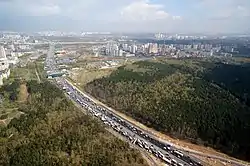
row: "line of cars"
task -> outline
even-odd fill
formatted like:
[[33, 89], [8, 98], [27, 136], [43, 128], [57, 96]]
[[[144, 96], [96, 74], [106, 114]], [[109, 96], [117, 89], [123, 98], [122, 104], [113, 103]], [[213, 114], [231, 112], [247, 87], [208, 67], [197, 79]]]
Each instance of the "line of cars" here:
[[108, 109], [98, 105], [94, 102], [87, 96], [68, 83], [65, 79], [61, 78], [57, 78], [57, 84], [67, 93], [69, 97], [75, 101], [88, 111], [94, 116], [99, 118], [105, 125], [109, 126], [122, 135], [128, 139], [131, 143], [135, 144], [151, 153], [162, 160], [168, 165], [181, 166], [187, 165], [196, 166], [201, 166], [201, 164], [193, 160], [188, 156], [184, 154], [170, 145], [159, 141], [150, 136], [145, 132], [144, 132], [118, 116], [114, 114]]

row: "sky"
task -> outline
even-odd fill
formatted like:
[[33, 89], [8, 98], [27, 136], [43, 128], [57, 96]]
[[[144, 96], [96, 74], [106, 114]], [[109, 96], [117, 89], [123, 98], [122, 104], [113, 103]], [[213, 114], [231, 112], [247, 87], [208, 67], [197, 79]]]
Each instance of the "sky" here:
[[88, 31], [123, 32], [154, 32], [177, 33], [250, 33], [250, 0], [0, 0], [0, 30], [25, 31], [42, 31], [47, 30], [70, 31]]

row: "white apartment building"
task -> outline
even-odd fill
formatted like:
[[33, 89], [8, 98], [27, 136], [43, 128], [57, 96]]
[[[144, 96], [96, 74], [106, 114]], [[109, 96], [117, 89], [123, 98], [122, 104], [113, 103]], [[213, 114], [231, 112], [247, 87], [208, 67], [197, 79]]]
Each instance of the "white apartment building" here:
[[3, 80], [8, 78], [10, 74], [9, 63], [7, 58], [6, 55], [5, 51], [3, 46], [0, 46], [0, 86], [3, 85]]

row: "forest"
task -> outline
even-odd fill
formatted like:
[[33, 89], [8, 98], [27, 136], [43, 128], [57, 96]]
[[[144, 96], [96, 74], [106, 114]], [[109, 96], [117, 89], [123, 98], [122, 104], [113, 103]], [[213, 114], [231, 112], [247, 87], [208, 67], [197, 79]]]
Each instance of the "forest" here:
[[[33, 80], [26, 82], [27, 89], [29, 95], [26, 103], [22, 103], [18, 109], [22, 114], [19, 118], [15, 118], [6, 126], [0, 126], [0, 165], [6, 166], [11, 165], [25, 166], [56, 165], [60, 166], [67, 165], [89, 165], [98, 166], [133, 165], [135, 166], [148, 165], [137, 150], [130, 148], [128, 143], [122, 141], [116, 138], [106, 131], [100, 122], [87, 115], [83, 114], [70, 100], [66, 98], [61, 90], [51, 83], [46, 81], [41, 83]], [[7, 90], [7, 94], [11, 89], [10, 101], [16, 98], [18, 91], [18, 82], [12, 84], [9, 86], [4, 86], [0, 91]]]
[[134, 64], [120, 67], [109, 76], [94, 80], [85, 86], [85, 91], [119, 111], [131, 116], [146, 125], [154, 128], [176, 138], [188, 140], [193, 143], [199, 144], [212, 147], [230, 155], [245, 160], [250, 160], [250, 110], [249, 105], [250, 93], [250, 68], [246, 66], [203, 60], [199, 59], [195, 60], [190, 60], [168, 61], [145, 61], [135, 62]]

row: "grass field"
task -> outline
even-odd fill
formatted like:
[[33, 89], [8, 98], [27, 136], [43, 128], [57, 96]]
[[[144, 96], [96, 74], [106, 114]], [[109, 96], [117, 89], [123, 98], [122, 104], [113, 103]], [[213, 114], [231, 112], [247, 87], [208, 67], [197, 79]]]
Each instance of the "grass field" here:
[[130, 65], [126, 65], [125, 68], [127, 70], [132, 70], [134, 72], [144, 73], [148, 71], [150, 71], [150, 69], [145, 68], [137, 66], [139, 65], [133, 64], [128, 64]]
[[115, 69], [96, 70], [89, 70], [83, 69], [78, 71], [77, 70], [74, 75], [70, 77], [74, 82], [80, 83], [80, 84], [83, 88], [87, 83], [99, 78], [100, 78], [110, 75]]
[[12, 69], [11, 68], [11, 72], [9, 80], [12, 81], [15, 79], [28, 80], [36, 80], [37, 78], [35, 70], [36, 70], [36, 67], [34, 63], [28, 63], [26, 67], [16, 67]]
[[37, 71], [41, 79], [42, 77], [42, 79], [46, 78], [45, 74], [43, 70], [43, 66], [42, 62], [38, 62], [34, 63], [28, 63], [27, 66], [23, 67], [16, 67], [11, 69], [11, 72], [10, 77], [7, 82], [11, 82], [16, 79], [25, 80], [38, 80], [36, 73], [36, 71]]
[[[79, 57], [76, 63], [68, 65], [69, 66], [73, 68], [80, 68], [80, 70], [76, 71], [74, 71], [70, 78], [73, 81], [79, 84], [80, 82], [80, 86], [83, 87], [89, 82], [93, 81], [93, 80], [107, 76], [111, 74], [118, 66], [113, 68], [105, 69], [97, 69], [99, 68], [94, 66], [99, 66], [95, 64], [97, 64], [106, 61], [94, 57], [90, 57], [82, 56], [80, 57]], [[119, 59], [119, 66], [121, 65], [132, 64], [132, 61], [123, 59]], [[132, 68], [134, 67], [132, 66], [131, 66]]]
[[250, 63], [250, 58], [246, 57], [233, 57], [232, 59], [237, 62], [244, 63]]

